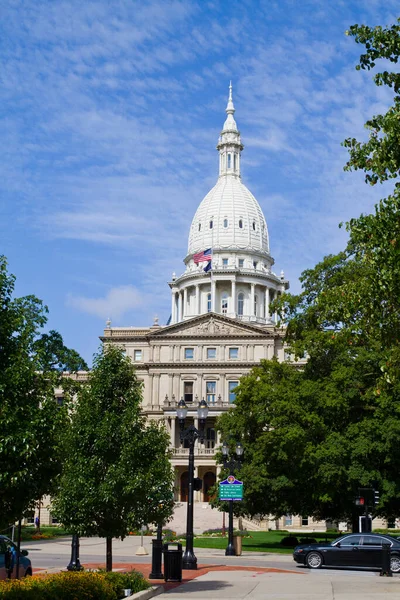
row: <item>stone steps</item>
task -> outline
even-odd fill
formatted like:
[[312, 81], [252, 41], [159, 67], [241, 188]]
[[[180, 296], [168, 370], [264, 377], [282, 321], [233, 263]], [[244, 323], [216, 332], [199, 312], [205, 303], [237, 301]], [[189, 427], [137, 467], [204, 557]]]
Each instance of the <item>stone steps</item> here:
[[[213, 508], [207, 503], [195, 502], [194, 505], [194, 510], [193, 529], [195, 534], [199, 534], [208, 529], [222, 528], [223, 520], [223, 513]], [[173, 517], [165, 527], [171, 529], [177, 533], [186, 533], [187, 507], [187, 502], [180, 502], [175, 504], [175, 509]], [[225, 518], [226, 527], [228, 527], [228, 516], [226, 513]]]

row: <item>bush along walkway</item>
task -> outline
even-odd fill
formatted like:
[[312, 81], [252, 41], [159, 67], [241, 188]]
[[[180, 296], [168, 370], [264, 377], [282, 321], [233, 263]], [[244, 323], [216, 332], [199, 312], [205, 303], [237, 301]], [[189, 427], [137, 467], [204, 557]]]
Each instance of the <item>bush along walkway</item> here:
[[107, 572], [102, 571], [92, 572], [88, 571], [76, 572], [64, 572], [55, 574], [31, 577], [18, 580], [10, 580], [0, 581], [0, 600], [48, 600], [93, 600], [119, 600], [127, 596], [124, 590], [130, 589], [132, 594], [150, 588], [150, 584], [139, 571], [134, 570], [127, 573]]

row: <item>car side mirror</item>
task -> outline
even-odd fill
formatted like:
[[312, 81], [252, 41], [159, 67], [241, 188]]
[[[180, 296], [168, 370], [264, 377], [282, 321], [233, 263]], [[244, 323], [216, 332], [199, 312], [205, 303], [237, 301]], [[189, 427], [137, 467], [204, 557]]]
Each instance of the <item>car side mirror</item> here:
[[22, 550], [21, 553], [22, 556], [28, 556], [29, 552], [26, 550]]
[[341, 545], [341, 544], [339, 541], [336, 545], [336, 547], [340, 547]]

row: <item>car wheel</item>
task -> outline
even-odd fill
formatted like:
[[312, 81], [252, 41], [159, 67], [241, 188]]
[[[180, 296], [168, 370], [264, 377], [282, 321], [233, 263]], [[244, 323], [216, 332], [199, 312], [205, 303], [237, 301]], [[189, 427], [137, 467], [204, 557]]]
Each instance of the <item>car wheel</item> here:
[[309, 568], [316, 569], [321, 568], [321, 567], [323, 563], [322, 556], [317, 552], [311, 552], [307, 555], [306, 559], [306, 563]]
[[395, 573], [396, 573], [400, 572], [400, 556], [396, 555], [392, 556], [391, 557], [390, 563], [391, 567], [391, 571]]

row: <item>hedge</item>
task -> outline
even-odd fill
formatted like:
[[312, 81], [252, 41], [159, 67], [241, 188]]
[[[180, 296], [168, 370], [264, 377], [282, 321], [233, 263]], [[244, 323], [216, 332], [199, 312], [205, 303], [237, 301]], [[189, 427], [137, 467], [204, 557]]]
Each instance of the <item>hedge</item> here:
[[82, 572], [60, 573], [39, 577], [31, 577], [20, 580], [10, 580], [0, 581], [0, 600], [118, 600], [123, 597], [123, 589], [130, 588], [132, 594], [148, 588], [150, 584], [145, 580], [141, 574], [135, 571], [128, 573]]

